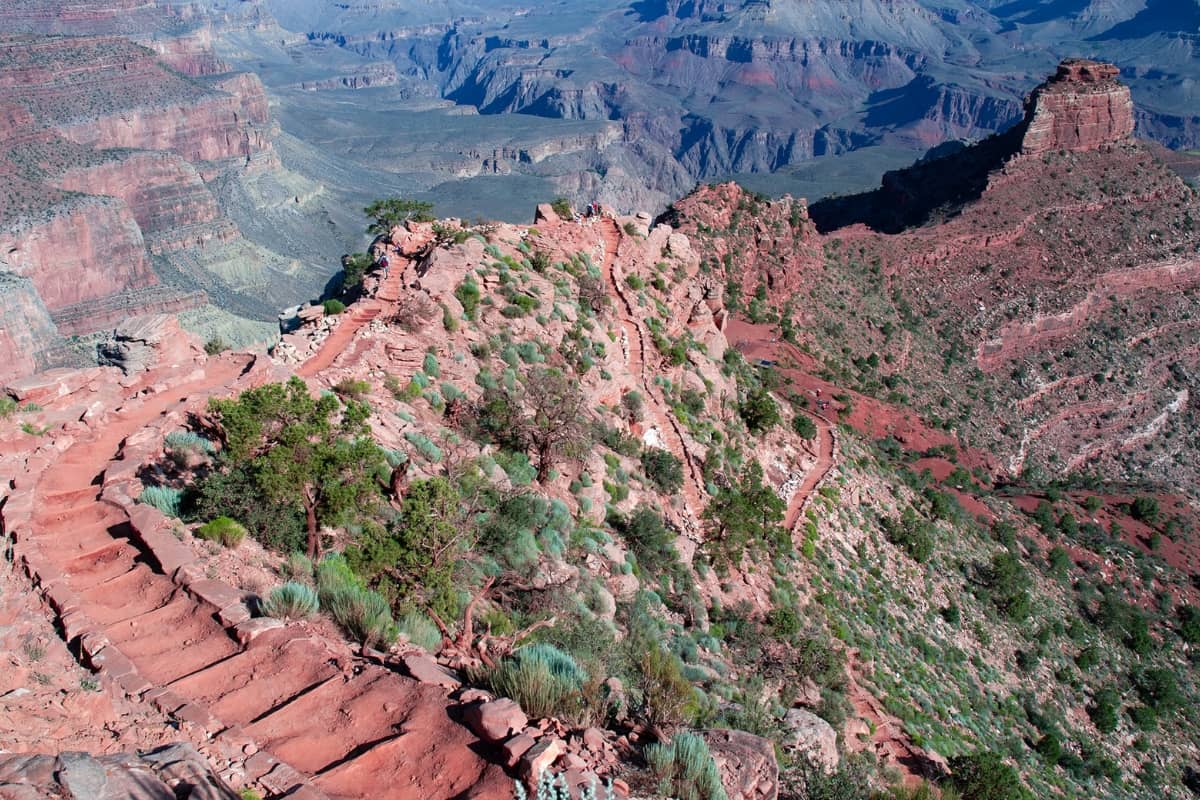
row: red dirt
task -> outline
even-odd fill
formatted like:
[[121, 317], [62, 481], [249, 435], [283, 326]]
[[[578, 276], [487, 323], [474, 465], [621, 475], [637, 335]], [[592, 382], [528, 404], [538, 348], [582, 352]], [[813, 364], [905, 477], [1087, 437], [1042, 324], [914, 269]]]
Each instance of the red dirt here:
[[364, 298], [354, 303], [344, 312], [346, 316], [330, 334], [314, 354], [296, 369], [297, 374], [308, 379], [330, 367], [355, 339], [357, 332], [399, 301], [401, 295], [403, 277], [409, 262], [393, 249], [389, 249], [388, 256], [392, 265], [386, 278], [373, 298]]

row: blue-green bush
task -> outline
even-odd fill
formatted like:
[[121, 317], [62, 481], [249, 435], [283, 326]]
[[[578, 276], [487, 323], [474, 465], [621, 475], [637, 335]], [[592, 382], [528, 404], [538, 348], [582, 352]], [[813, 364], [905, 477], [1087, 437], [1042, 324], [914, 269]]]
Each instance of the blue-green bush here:
[[167, 515], [177, 518], [181, 517], [181, 509], [184, 491], [176, 488], [161, 486], [146, 486], [139, 497], [138, 502], [150, 505]]
[[310, 617], [318, 611], [320, 606], [317, 592], [311, 587], [294, 581], [290, 581], [273, 589], [268, 597], [262, 604], [263, 615], [280, 619], [292, 620]]

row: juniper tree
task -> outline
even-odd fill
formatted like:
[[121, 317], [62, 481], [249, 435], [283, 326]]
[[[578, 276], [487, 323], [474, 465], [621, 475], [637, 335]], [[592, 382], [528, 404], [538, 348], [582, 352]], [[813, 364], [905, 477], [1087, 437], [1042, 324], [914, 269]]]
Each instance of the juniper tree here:
[[226, 459], [235, 467], [247, 467], [265, 498], [275, 503], [297, 507], [305, 513], [307, 554], [315, 560], [320, 550], [320, 525], [371, 505], [379, 491], [373, 475], [385, 464], [383, 452], [372, 442], [366, 422], [369, 410], [364, 403], [350, 402], [344, 406], [333, 393], [314, 398], [303, 381], [294, 376], [287, 384], [270, 384], [248, 390], [235, 399], [214, 399], [209, 404], [223, 435]]

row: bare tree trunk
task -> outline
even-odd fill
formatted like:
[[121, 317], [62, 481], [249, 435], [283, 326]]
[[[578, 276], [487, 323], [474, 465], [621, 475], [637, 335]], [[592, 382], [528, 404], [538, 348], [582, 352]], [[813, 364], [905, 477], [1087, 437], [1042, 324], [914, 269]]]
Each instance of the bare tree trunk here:
[[320, 537], [314, 502], [309, 497], [305, 496], [304, 500], [304, 504], [306, 516], [307, 536], [307, 545], [308, 557], [314, 562], [319, 558], [320, 552]]

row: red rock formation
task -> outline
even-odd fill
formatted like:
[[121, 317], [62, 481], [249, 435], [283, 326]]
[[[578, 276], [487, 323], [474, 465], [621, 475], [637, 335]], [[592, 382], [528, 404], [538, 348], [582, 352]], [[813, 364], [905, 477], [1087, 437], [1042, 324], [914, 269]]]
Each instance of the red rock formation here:
[[31, 373], [39, 368], [38, 360], [48, 343], [55, 340], [55, 328], [47, 310], [29, 279], [20, 277], [8, 271], [8, 266], [0, 261], [0, 382], [6, 382]]
[[1118, 69], [1112, 65], [1084, 59], [1070, 59], [1061, 63], [1055, 76], [1034, 90], [1027, 105], [1027, 126], [1021, 150], [1028, 155], [1056, 150], [1088, 150], [1130, 139], [1134, 129], [1133, 106], [1129, 89], [1117, 82]]
[[766, 201], [750, 194], [735, 182], [702, 187], [673, 205], [666, 218], [706, 249], [702, 254], [714, 268], [722, 268], [727, 280], [740, 284], [744, 298], [752, 297], [759, 285], [766, 285], [774, 298], [788, 298], [806, 284], [806, 278], [823, 264], [822, 246], [816, 230], [809, 217], [805, 200], [787, 197], [774, 201]]
[[31, 279], [46, 307], [51, 311], [87, 301], [97, 300], [129, 289], [156, 285], [158, 280], [148, 261], [141, 232], [128, 206], [122, 201], [110, 198], [89, 197], [70, 201], [45, 219], [0, 231], [0, 247], [15, 272]]
[[212, 194], [193, 165], [177, 155], [160, 152], [138, 152], [98, 164], [69, 170], [56, 182], [61, 188], [87, 194], [118, 197], [128, 205], [150, 246], [152, 252], [162, 252], [192, 245], [201, 245], [213, 237], [226, 242], [238, 234], [236, 227], [222, 215]]

